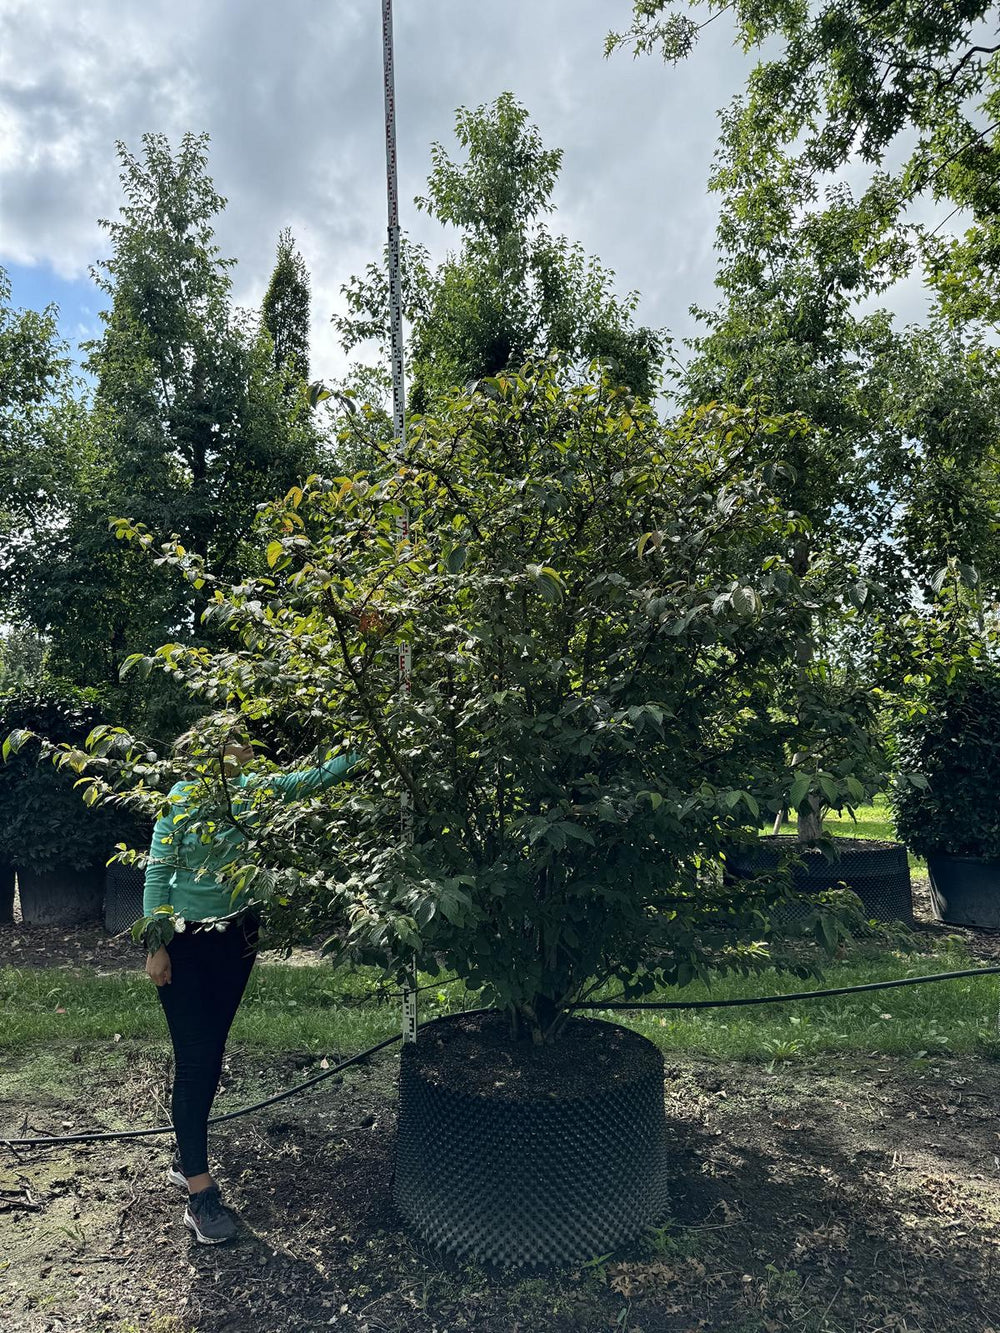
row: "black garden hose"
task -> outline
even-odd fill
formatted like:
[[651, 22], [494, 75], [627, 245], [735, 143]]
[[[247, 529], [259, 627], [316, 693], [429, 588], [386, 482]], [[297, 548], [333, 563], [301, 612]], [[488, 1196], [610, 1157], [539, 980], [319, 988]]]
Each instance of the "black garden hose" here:
[[[690, 1001], [641, 1002], [603, 1001], [581, 1002], [571, 1006], [574, 1011], [585, 1010], [653, 1011], [739, 1007], [832, 997], [977, 976], [1000, 974], [1000, 966], [989, 966], [836, 988], [753, 997]], [[401, 1032], [292, 1087], [254, 1104], [210, 1119], [209, 1124], [223, 1123], [275, 1104], [297, 1094], [402, 1040]], [[0, 1139], [0, 1148], [43, 1147], [64, 1143], [118, 1140], [145, 1137], [174, 1132], [173, 1124], [138, 1130], [98, 1132], [30, 1139]], [[452, 1015], [441, 1015], [420, 1025], [426, 1029]], [[489, 1008], [463, 1011], [474, 1015], [489, 1012]]]

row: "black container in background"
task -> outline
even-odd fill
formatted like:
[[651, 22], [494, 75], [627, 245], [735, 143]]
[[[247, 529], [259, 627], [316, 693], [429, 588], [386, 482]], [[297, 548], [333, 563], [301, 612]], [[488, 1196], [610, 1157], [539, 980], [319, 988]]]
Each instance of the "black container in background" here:
[[981, 858], [952, 856], [942, 853], [930, 853], [927, 858], [932, 907], [936, 917], [947, 923], [1000, 931], [1000, 862], [985, 860]]
[[15, 884], [15, 871], [12, 865], [0, 861], [0, 925], [12, 923], [14, 919], [13, 913]]
[[[863, 905], [866, 917], [884, 921], [898, 921], [913, 926], [911, 883], [906, 848], [902, 843], [865, 840], [866, 846], [848, 845], [842, 848], [840, 858], [832, 864], [819, 850], [802, 848], [803, 868], [792, 867], [792, 879], [796, 891], [811, 894], [833, 889], [844, 883], [857, 894]], [[783, 857], [797, 845], [795, 835], [770, 835], [759, 838], [756, 843], [733, 848], [727, 855], [726, 874], [749, 878], [775, 869]], [[791, 919], [804, 916], [809, 910], [806, 905], [786, 904], [779, 909]]]

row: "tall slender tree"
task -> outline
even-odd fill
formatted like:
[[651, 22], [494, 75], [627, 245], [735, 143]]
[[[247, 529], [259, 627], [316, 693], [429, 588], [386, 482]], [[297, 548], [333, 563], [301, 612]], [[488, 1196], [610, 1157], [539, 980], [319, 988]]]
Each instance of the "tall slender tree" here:
[[[75, 388], [70, 370], [69, 350], [58, 334], [57, 310], [51, 306], [42, 312], [14, 308], [7, 271], [0, 268], [0, 573], [6, 569], [12, 548], [27, 539], [34, 524], [45, 521], [59, 503], [58, 492], [73, 461], [61, 446], [65, 436], [54, 429], [53, 409], [71, 410]], [[0, 619], [7, 608], [4, 593], [10, 590], [5, 580], [0, 585]]]
[[141, 159], [119, 144], [126, 200], [119, 220], [103, 223], [112, 241], [112, 255], [101, 263], [95, 276], [111, 300], [103, 336], [90, 347], [89, 367], [97, 379], [96, 405], [112, 443], [122, 498], [142, 507], [156, 529], [174, 531], [229, 565], [249, 533], [258, 502], [290, 485], [309, 464], [312, 443], [308, 421], [284, 401], [283, 380], [259, 355], [253, 323], [235, 313], [231, 301], [231, 260], [222, 258], [214, 239], [214, 223], [225, 204], [207, 173], [207, 136], [187, 134], [175, 155], [163, 135], [144, 135]]
[[94, 269], [95, 281], [110, 299], [101, 336], [84, 347], [95, 386], [90, 410], [78, 431], [76, 450], [84, 476], [65, 502], [65, 513], [21, 552], [18, 565], [19, 598], [26, 615], [52, 638], [53, 659], [67, 675], [83, 683], [117, 680], [118, 665], [130, 651], [204, 633], [197, 620], [205, 595], [193, 589], [184, 594], [134, 559], [112, 535], [108, 519], [118, 515], [142, 520], [163, 541], [175, 533], [186, 545], [208, 553], [235, 577], [245, 558], [258, 507], [313, 470], [317, 444], [315, 427], [297, 399], [290, 398], [256, 320], [231, 305], [231, 260], [221, 257], [214, 238], [215, 222], [225, 203], [207, 173], [208, 136], [186, 134], [175, 152], [163, 134], [147, 134], [137, 155], [119, 143], [124, 201], [118, 219], [102, 221], [111, 242], [111, 254]]
[[286, 377], [286, 392], [293, 392], [309, 378], [310, 296], [310, 281], [303, 257], [296, 249], [290, 228], [286, 228], [279, 235], [275, 265], [262, 305], [262, 323], [272, 341], [275, 370]]

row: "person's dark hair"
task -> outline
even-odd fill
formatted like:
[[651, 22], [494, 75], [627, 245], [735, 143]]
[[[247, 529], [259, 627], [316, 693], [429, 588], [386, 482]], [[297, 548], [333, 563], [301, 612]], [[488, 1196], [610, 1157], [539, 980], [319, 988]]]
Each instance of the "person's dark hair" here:
[[209, 733], [225, 737], [224, 746], [235, 744], [248, 747], [252, 745], [258, 750], [262, 748], [259, 742], [255, 744], [245, 718], [238, 712], [213, 714], [201, 719], [176, 737], [172, 743], [172, 749], [175, 756], [185, 753], [193, 742]]

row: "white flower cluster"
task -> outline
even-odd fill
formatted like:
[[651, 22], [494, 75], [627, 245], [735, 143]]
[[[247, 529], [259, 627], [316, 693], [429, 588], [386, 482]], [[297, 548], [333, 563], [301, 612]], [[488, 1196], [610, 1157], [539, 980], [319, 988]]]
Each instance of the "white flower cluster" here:
[[[228, 920], [215, 920], [209, 919], [204, 921], [194, 922], [195, 926], [207, 931], [214, 929], [218, 931], [224, 931], [228, 924]], [[183, 916], [178, 915], [173, 918], [174, 929], [176, 933], [183, 933], [187, 927], [188, 923]]]

